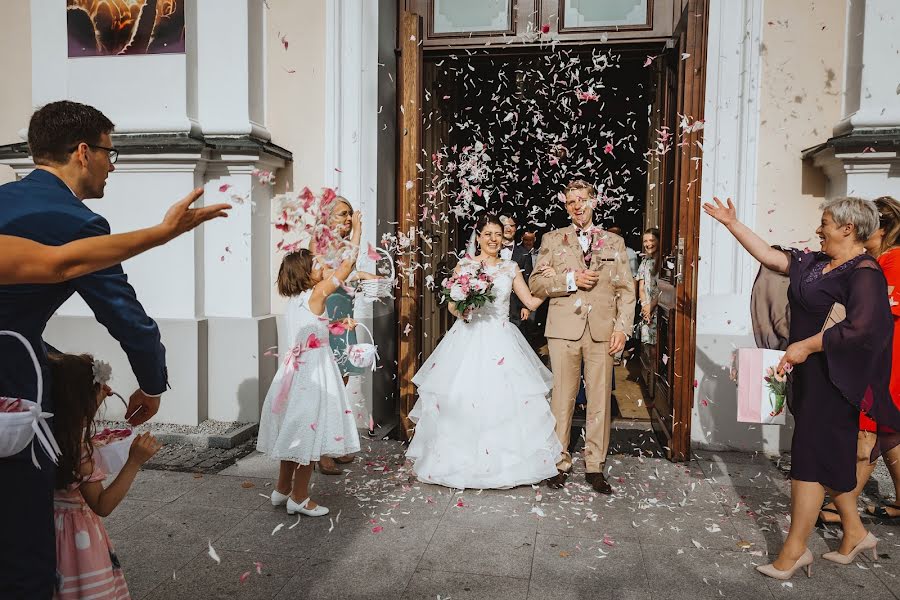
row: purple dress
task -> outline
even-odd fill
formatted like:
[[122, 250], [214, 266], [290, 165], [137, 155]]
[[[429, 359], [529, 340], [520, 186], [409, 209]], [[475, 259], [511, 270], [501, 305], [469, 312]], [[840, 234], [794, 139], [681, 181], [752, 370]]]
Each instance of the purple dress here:
[[878, 441], [872, 455], [873, 460], [900, 442], [900, 413], [891, 401], [889, 389], [893, 328], [885, 276], [873, 257], [863, 254], [826, 273], [822, 273], [830, 258], [821, 252], [809, 253], [790, 248], [790, 285], [788, 296], [790, 307], [790, 343], [797, 342], [820, 333], [834, 302], [846, 306], [847, 318], [824, 333], [824, 351], [810, 355], [806, 362], [795, 367], [791, 375], [792, 388], [791, 410], [795, 418], [795, 428], [792, 441], [792, 479], [816, 482], [837, 492], [851, 491], [856, 485], [856, 455], [860, 410], [868, 414], [879, 424]]

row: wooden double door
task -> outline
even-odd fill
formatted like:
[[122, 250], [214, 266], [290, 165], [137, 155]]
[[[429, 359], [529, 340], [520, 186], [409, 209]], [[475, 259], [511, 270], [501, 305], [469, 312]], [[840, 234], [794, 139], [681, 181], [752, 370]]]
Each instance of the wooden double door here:
[[[690, 458], [690, 430], [694, 391], [695, 335], [703, 122], [706, 70], [706, 48], [709, 0], [682, 0], [683, 8], [665, 40], [642, 41], [653, 59], [655, 98], [651, 113], [645, 223], [661, 230], [662, 267], [660, 275], [661, 297], [656, 319], [658, 344], [645, 355], [644, 375], [650, 394], [647, 404], [653, 424], [670, 459], [680, 461]], [[413, 3], [400, 13], [398, 28], [399, 51], [398, 101], [399, 145], [397, 234], [409, 242], [408, 251], [399, 259], [401, 278], [397, 302], [398, 394], [400, 401], [401, 432], [408, 437], [413, 430], [408, 415], [417, 398], [412, 378], [421, 363], [424, 349], [434, 346], [423, 326], [425, 312], [435, 312], [425, 297], [424, 273], [415, 264], [420, 257], [452, 250], [453, 240], [437, 237], [448, 248], [422, 247], [422, 240], [436, 238], [419, 235], [428, 225], [421, 219], [424, 195], [422, 169], [425, 135], [423, 108], [427, 83], [423, 79], [423, 19]], [[572, 43], [590, 43], [582, 36]], [[597, 44], [607, 38], [597, 33]]]

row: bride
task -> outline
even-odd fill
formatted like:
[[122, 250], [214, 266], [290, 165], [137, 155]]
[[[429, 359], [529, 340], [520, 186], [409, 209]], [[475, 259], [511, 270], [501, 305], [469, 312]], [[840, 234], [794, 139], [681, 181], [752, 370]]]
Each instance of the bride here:
[[494, 301], [476, 310], [466, 321], [451, 302], [448, 309], [458, 319], [414, 377], [413, 382], [418, 388], [419, 399], [409, 416], [417, 424], [407, 454], [420, 481], [456, 488], [506, 488], [535, 483], [556, 475], [556, 462], [561, 450], [547, 399], [552, 387], [552, 374], [540, 361], [516, 326], [508, 321], [510, 295], [513, 291], [527, 308], [535, 311], [543, 301], [532, 296], [516, 262], [499, 258], [503, 242], [501, 221], [490, 214], [481, 218], [476, 227], [481, 252], [474, 259], [467, 257], [462, 260], [480, 262], [493, 278]]

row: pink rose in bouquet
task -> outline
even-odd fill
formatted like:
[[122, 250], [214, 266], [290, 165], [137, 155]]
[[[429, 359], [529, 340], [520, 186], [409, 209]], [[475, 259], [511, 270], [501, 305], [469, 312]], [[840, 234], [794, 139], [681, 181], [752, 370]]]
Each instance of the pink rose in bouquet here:
[[471, 312], [496, 298], [492, 292], [493, 284], [493, 278], [484, 271], [484, 267], [479, 263], [467, 262], [460, 264], [459, 272], [448, 278], [443, 280], [440, 290], [441, 301], [454, 302], [457, 310], [467, 322]]

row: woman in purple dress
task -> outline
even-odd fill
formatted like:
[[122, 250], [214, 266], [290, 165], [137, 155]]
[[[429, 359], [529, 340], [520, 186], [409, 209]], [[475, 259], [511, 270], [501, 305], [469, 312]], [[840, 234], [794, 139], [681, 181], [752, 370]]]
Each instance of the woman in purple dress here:
[[[806, 567], [808, 574], [813, 557], [807, 545], [827, 489], [840, 513], [844, 535], [838, 550], [822, 557], [840, 564], [850, 564], [861, 551], [875, 552], [877, 540], [862, 524], [852, 492], [856, 482], [856, 452], [859, 415], [862, 410], [879, 423], [878, 439], [871, 460], [900, 443], [900, 413], [890, 399], [889, 386], [893, 328], [885, 278], [875, 259], [865, 253], [864, 243], [878, 226], [878, 213], [872, 202], [855, 198], [839, 198], [823, 203], [821, 224], [816, 232], [821, 241], [821, 252], [775, 249], [737, 220], [732, 201], [704, 204], [705, 212], [726, 226], [747, 251], [769, 269], [790, 276], [788, 299], [791, 315], [789, 345], [778, 368], [791, 371], [792, 395], [791, 410], [796, 421], [792, 440], [791, 527], [781, 551], [773, 564], [757, 567], [762, 574], [779, 579], [789, 579], [797, 570]], [[842, 304], [846, 310], [846, 319], [825, 329], [833, 305]]]

